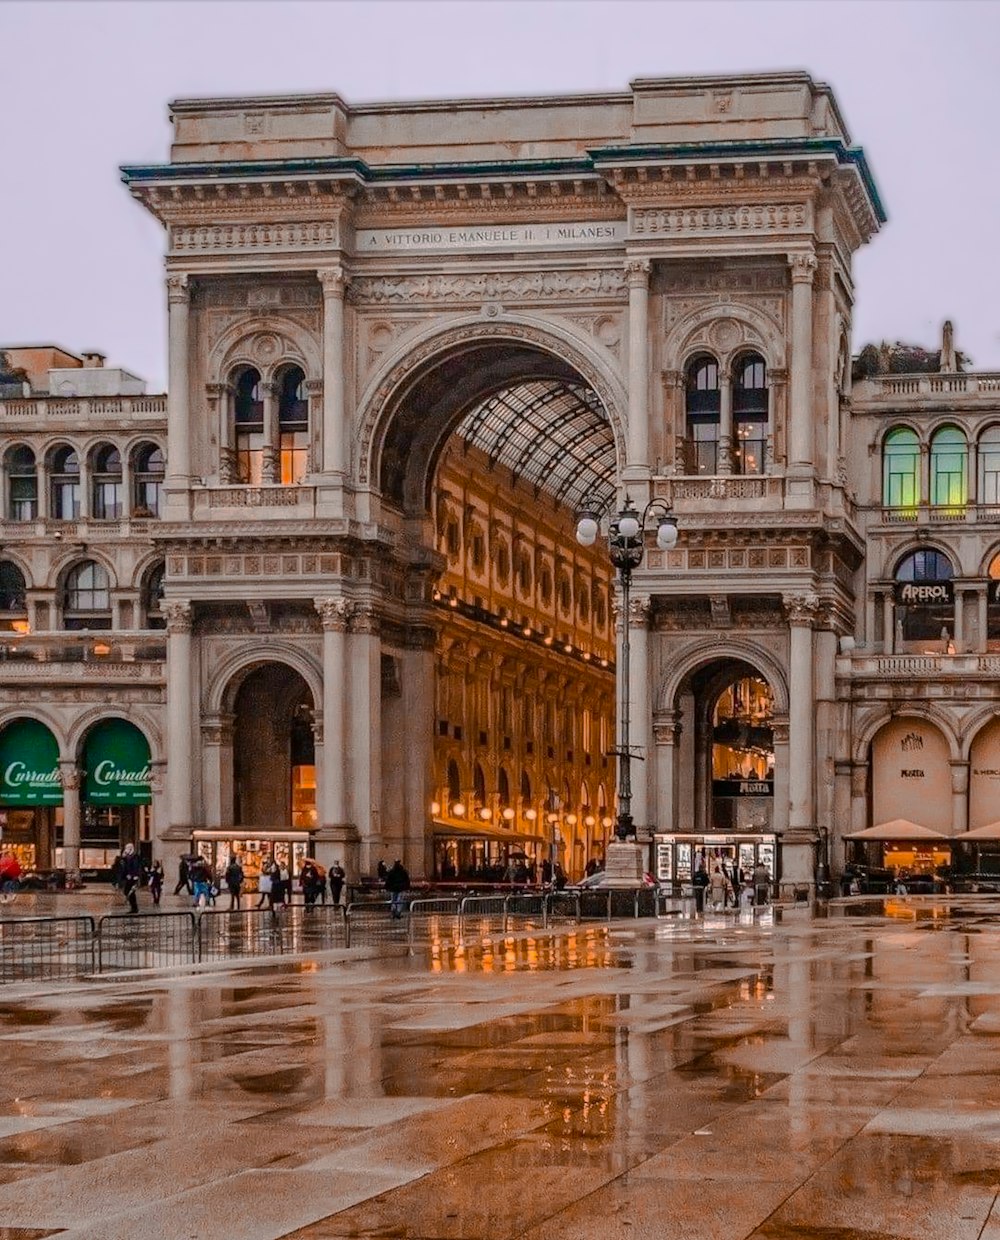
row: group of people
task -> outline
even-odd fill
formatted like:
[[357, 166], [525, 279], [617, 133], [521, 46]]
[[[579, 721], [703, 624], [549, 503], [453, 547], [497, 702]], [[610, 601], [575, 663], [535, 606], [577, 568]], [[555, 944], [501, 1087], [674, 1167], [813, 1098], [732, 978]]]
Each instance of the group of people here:
[[127, 843], [115, 858], [111, 870], [111, 879], [113, 887], [118, 890], [129, 906], [129, 914], [138, 914], [138, 889], [145, 884], [150, 890], [154, 905], [160, 905], [165, 877], [162, 863], [158, 860], [153, 862], [152, 866], [147, 869], [133, 843]]
[[761, 906], [769, 902], [771, 881], [769, 872], [762, 862], [758, 862], [751, 873], [743, 870], [737, 871], [724, 859], [714, 863], [710, 874], [706, 864], [702, 861], [692, 879], [697, 911], [703, 911], [707, 903], [714, 911], [729, 908]]
[[[193, 907], [213, 907], [224, 888], [229, 897], [229, 910], [241, 909], [247, 874], [235, 853], [221, 873], [214, 871], [207, 859], [201, 856], [185, 856], [180, 859], [175, 896], [186, 891], [191, 897]], [[303, 863], [298, 879], [307, 907], [326, 902], [327, 883], [333, 904], [339, 905], [347, 874], [338, 860], [328, 871], [308, 857]], [[293, 887], [292, 875], [287, 865], [272, 857], [262, 865], [257, 882], [258, 901], [255, 908], [268, 907], [274, 912], [291, 902]]]

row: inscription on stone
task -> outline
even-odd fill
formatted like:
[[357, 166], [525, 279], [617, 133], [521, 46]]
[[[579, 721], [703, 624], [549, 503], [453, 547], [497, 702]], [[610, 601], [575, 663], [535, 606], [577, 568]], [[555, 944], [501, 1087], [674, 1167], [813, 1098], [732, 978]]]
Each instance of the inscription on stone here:
[[600, 247], [624, 242], [627, 229], [625, 220], [600, 223], [589, 222], [516, 225], [497, 227], [357, 230], [355, 250], [359, 253], [388, 253], [451, 250], [489, 250], [520, 249], [526, 246], [538, 248], [561, 248], [567, 246], [583, 246]]

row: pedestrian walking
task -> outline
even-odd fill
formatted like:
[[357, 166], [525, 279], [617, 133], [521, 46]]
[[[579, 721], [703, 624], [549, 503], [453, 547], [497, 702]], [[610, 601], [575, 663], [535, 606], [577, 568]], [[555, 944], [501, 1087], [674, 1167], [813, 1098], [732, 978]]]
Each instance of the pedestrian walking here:
[[258, 909], [270, 904], [272, 883], [271, 872], [272, 862], [265, 861], [262, 864], [258, 880], [257, 888], [259, 897], [256, 907]]
[[753, 881], [755, 892], [755, 901], [758, 906], [768, 904], [770, 884], [770, 876], [767, 869], [762, 862], [758, 862], [753, 872]]
[[203, 857], [199, 857], [190, 863], [189, 870], [189, 879], [192, 889], [192, 903], [195, 908], [207, 907], [210, 897], [210, 891], [212, 879], [212, 873], [207, 861]]
[[137, 890], [142, 879], [143, 869], [141, 860], [132, 843], [127, 843], [116, 860], [116, 864], [113, 868], [113, 875], [117, 870], [117, 881], [119, 889], [129, 905], [129, 914], [138, 914]]
[[390, 894], [390, 900], [391, 916], [396, 919], [402, 918], [404, 894], [410, 887], [410, 876], [400, 860], [396, 859], [392, 866], [387, 872], [384, 880], [386, 889]]
[[154, 862], [149, 875], [149, 886], [153, 901], [154, 906], [160, 905], [165, 876], [163, 866], [161, 861], [157, 860]]
[[313, 863], [307, 859], [303, 864], [300, 872], [299, 881], [303, 894], [305, 907], [313, 907], [318, 897], [318, 873]]
[[346, 878], [346, 873], [338, 859], [331, 869], [329, 875], [329, 882], [332, 900], [333, 905], [340, 905], [341, 896]]
[[182, 856], [179, 861], [178, 874], [178, 880], [173, 893], [176, 896], [180, 894], [182, 890], [186, 891], [190, 896], [192, 889], [190, 878], [190, 863], [187, 857]]
[[230, 897], [230, 910], [241, 908], [241, 895], [244, 882], [244, 871], [238, 859], [234, 855], [230, 860], [225, 872], [225, 881]]
[[704, 911], [705, 893], [710, 883], [710, 878], [704, 863], [698, 867], [698, 868], [692, 879], [692, 885], [694, 893], [696, 914]]
[[713, 909], [718, 910], [724, 909], [729, 884], [719, 865], [714, 867], [710, 882], [710, 898]]

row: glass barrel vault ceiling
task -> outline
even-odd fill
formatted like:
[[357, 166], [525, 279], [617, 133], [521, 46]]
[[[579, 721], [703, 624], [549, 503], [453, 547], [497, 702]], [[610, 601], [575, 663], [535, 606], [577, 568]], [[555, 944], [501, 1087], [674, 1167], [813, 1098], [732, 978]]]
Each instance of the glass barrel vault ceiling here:
[[466, 442], [485, 453], [491, 464], [509, 467], [514, 479], [533, 485], [536, 495], [542, 492], [576, 512], [586, 496], [610, 504], [615, 498], [616, 455], [613, 433], [598, 396], [584, 384], [549, 378], [538, 378], [507, 387], [475, 405], [458, 424], [457, 433]]

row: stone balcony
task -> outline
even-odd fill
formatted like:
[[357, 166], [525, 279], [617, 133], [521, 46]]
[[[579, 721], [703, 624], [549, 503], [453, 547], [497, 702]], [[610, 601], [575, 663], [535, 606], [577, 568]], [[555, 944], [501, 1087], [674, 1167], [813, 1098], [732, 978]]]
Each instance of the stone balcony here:
[[1000, 678], [1000, 653], [926, 654], [905, 653], [899, 654], [881, 654], [864, 651], [839, 656], [837, 663], [838, 675], [874, 679], [908, 681], [924, 679], [958, 678], [975, 680]]
[[137, 682], [159, 686], [165, 681], [166, 633], [146, 630], [120, 630], [111, 632], [92, 631], [19, 634], [14, 632], [0, 634], [0, 685], [53, 682], [63, 686], [82, 683], [109, 682]]
[[855, 411], [885, 407], [886, 412], [898, 412], [901, 406], [919, 405], [923, 403], [938, 405], [944, 402], [959, 409], [984, 398], [993, 401], [1000, 400], [1000, 372], [980, 372], [976, 373], [925, 373], [876, 376], [856, 381], [852, 390], [852, 400]]
[[103, 420], [111, 422], [123, 421], [149, 423], [151, 429], [166, 429], [167, 397], [163, 394], [156, 395], [101, 397], [37, 397], [26, 399], [6, 399], [0, 402], [0, 425], [7, 429], [27, 429], [33, 422], [48, 427], [58, 423], [65, 423], [72, 429], [93, 429]]
[[223, 484], [202, 489], [193, 489], [193, 515], [195, 520], [213, 520], [228, 516], [244, 516], [261, 513], [295, 519], [313, 519], [316, 515], [316, 492], [314, 487], [275, 484], [255, 486]]

